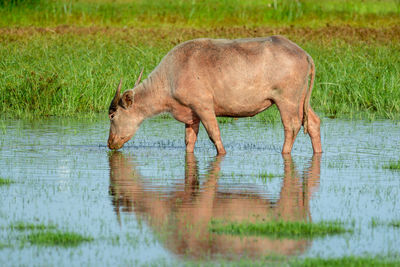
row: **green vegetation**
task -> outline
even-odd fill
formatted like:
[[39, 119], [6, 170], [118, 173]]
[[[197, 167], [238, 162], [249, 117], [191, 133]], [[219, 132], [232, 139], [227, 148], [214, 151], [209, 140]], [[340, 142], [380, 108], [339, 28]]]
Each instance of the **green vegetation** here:
[[72, 232], [50, 231], [38, 231], [40, 232], [35, 232], [28, 235], [27, 239], [30, 243], [34, 245], [51, 246], [76, 246], [84, 242], [88, 242], [93, 241], [93, 238], [83, 236], [79, 234]]
[[46, 246], [62, 246], [66, 247], [71, 246], [76, 246], [84, 242], [88, 242], [93, 241], [93, 238], [80, 235], [80, 234], [72, 232], [59, 230], [56, 226], [51, 224], [47, 225], [40, 223], [35, 223], [17, 222], [10, 225], [9, 229], [18, 231], [19, 232], [24, 232], [23, 235], [19, 238], [24, 245], [27, 241], [28, 242], [33, 245]]
[[259, 173], [258, 177], [262, 179], [264, 181], [269, 180], [276, 177], [281, 177], [284, 175], [280, 175], [272, 173], [264, 172], [260, 172], [262, 173]]
[[389, 224], [389, 226], [400, 228], [400, 221], [391, 221]]
[[54, 229], [57, 227], [53, 225], [38, 224], [30, 223], [19, 222], [13, 223], [15, 224], [10, 225], [10, 229], [20, 231], [27, 231], [39, 230], [41, 231]]
[[371, 225], [372, 227], [383, 226], [388, 226], [393, 227], [400, 228], [400, 220], [395, 220], [388, 222], [383, 222], [376, 218], [372, 218], [371, 221]]
[[[0, 96], [0, 113], [10, 117], [68, 116], [93, 116], [101, 111], [105, 113], [120, 78], [124, 79], [124, 89], [131, 88], [141, 68], [145, 67], [145, 78], [172, 47], [186, 40], [202, 37], [223, 38], [239, 38], [282, 34], [299, 44], [315, 59], [317, 75], [311, 100], [313, 108], [321, 115], [336, 118], [400, 119], [400, 61], [399, 27], [400, 23], [400, 0], [357, 0], [353, 1], [337, 0], [318, 1], [314, 0], [295, 1], [289, 0], [250, 1], [238, 0], [170, 1], [118, 0], [114, 1], [106, 0], [97, 1], [85, 0], [66, 1], [60, 0], [0, 0]], [[279, 112], [275, 107], [256, 116], [255, 119], [266, 121], [280, 121]], [[231, 123], [233, 118], [221, 118], [220, 123]]]
[[297, 267], [328, 266], [332, 267], [336, 266], [340, 267], [344, 266], [349, 267], [368, 267], [372, 266], [385, 267], [399, 266], [400, 262], [397, 258], [393, 259], [380, 257], [368, 257], [370, 256], [362, 257], [352, 256], [337, 258], [308, 258], [302, 259], [298, 258], [290, 259], [284, 256], [274, 255], [269, 255], [261, 259], [256, 260], [242, 257], [238, 260], [232, 261], [223, 260], [223, 259], [211, 262], [204, 263], [200, 262], [191, 262], [189, 261], [185, 262], [185, 266], [244, 266], [286, 266]]
[[9, 246], [9, 245], [4, 243], [0, 243], [0, 250], [4, 248], [10, 247]]
[[120, 77], [124, 77], [124, 88], [128, 89], [132, 87], [140, 66], [144, 66], [147, 72], [151, 71], [152, 67], [156, 65], [152, 57], [161, 57], [161, 53], [151, 49], [143, 50], [135, 46], [125, 44], [102, 38], [98, 41], [93, 38], [80, 38], [64, 35], [54, 39], [40, 36], [26, 43], [19, 42], [15, 43], [11, 42], [3, 43], [0, 49], [0, 57], [2, 57], [0, 91], [1, 113], [6, 114], [14, 114], [18, 116], [23, 116], [27, 114], [42, 115], [62, 115], [66, 116], [86, 112], [94, 113], [106, 110], [118, 83]]
[[372, 218], [371, 221], [370, 225], [373, 227], [375, 227], [381, 225], [381, 222], [376, 218]]
[[12, 184], [13, 183], [15, 182], [10, 179], [0, 178], [0, 186], [7, 186]]
[[310, 238], [336, 234], [346, 233], [351, 231], [343, 227], [343, 225], [339, 222], [321, 222], [315, 223], [296, 221], [297, 222], [289, 221], [272, 221], [246, 222], [227, 222], [215, 220], [211, 222], [209, 230], [212, 232], [223, 234], [244, 235], [263, 235], [275, 238]]
[[388, 165], [384, 165], [383, 168], [393, 170], [400, 170], [400, 160], [396, 161], [393, 161], [389, 162], [389, 164]]
[[[7, 115], [22, 117], [32, 114], [34, 116], [50, 116], [54, 115], [69, 116], [80, 114], [92, 115], [98, 112], [106, 111], [120, 77], [124, 78], [124, 89], [132, 87], [141, 67], [145, 67], [145, 76], [156, 66], [163, 56], [173, 45], [167, 43], [163, 48], [136, 44], [138, 39], [118, 40], [119, 32], [97, 36], [97, 34], [82, 36], [78, 34], [43, 34], [15, 36], [19, 40], [13, 40], [13, 34], [1, 36], [0, 56], [2, 60], [0, 67], [0, 112]], [[368, 47], [360, 44], [356, 45], [332, 43], [327, 48], [315, 43], [308, 43], [303, 46], [312, 55], [318, 67], [317, 80], [311, 100], [313, 109], [330, 117], [371, 118], [380, 118], [399, 119], [400, 109], [400, 75], [400, 63], [396, 59], [400, 57], [400, 45]], [[279, 114], [276, 108], [262, 113], [255, 118], [267, 121], [279, 121]]]
[[291, 23], [298, 25], [324, 26], [328, 22], [342, 23], [356, 25], [383, 25], [393, 25], [399, 21], [400, 3], [396, 0], [370, 0], [366, 1], [360, 0], [349, 1], [341, 0], [328, 0], [324, 1], [310, 0], [305, 1], [293, 0], [255, 0], [251, 1], [237, 0], [229, 0], [177, 1], [169, 0], [165, 1], [159, 0], [154, 1], [138, 0], [129, 1], [121, 0], [112, 1], [108, 0], [95, 1], [85, 0], [70, 1], [32, 0], [25, 1], [19, 0], [0, 0], [0, 27], [13, 25], [18, 26], [38, 26], [73, 25], [88, 26], [93, 25], [149, 27], [169, 26], [180, 27], [206, 27], [244, 25], [254, 26], [267, 24], [276, 26]]
[[335, 258], [326, 259], [318, 258], [309, 258], [302, 260], [298, 260], [288, 264], [291, 266], [304, 266], [302, 267], [311, 266], [352, 266], [350, 267], [383, 266], [387, 267], [394, 266], [399, 266], [400, 262], [395, 260], [391, 260], [380, 258], [369, 258], [357, 257], [349, 256], [351, 257]]

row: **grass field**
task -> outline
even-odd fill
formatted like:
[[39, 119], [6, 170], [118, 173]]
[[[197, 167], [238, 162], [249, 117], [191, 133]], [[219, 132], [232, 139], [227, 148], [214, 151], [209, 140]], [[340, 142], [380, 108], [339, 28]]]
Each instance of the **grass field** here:
[[7, 26], [11, 24], [21, 26], [53, 26], [61, 24], [86, 26], [93, 25], [148, 27], [172, 26], [187, 27], [206, 27], [242, 25], [254, 26], [267, 25], [281, 26], [290, 23], [305, 26], [323, 26], [327, 23], [342, 24], [381, 26], [386, 25], [396, 25], [400, 8], [400, 2], [396, 0], [356, 0], [352, 1], [346, 0], [327, 0], [323, 1], [311, 0], [255, 0], [251, 1], [235, 0], [206, 0], [198, 1], [170, 0], [164, 1], [158, 0], [154, 1], [136, 0], [131, 1], [125, 0], [102, 0], [98, 1], [92, 0], [58, 1], [50, 0], [2, 0], [3, 11], [0, 21], [0, 26]]
[[[166, 1], [65, 1], [32, 0], [28, 1], [2, 0], [0, 6], [0, 113], [10, 117], [78, 116], [92, 116], [98, 113], [105, 113], [119, 79], [123, 76], [125, 89], [131, 88], [140, 69], [144, 67], [145, 78], [168, 51], [178, 43], [198, 37], [233, 38], [265, 36], [275, 34], [285, 35], [309, 52], [316, 64], [317, 76], [311, 102], [314, 109], [322, 116], [346, 118], [381, 118], [398, 120], [400, 116], [400, 42], [400, 1], [341, 1], [337, 0], [319, 1], [244, 1], [240, 0]], [[280, 119], [275, 109], [256, 117], [267, 121]]]

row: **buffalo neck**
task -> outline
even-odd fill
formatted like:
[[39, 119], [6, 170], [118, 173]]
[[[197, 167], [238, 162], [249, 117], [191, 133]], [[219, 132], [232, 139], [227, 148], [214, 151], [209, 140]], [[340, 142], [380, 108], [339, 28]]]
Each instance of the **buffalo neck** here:
[[143, 116], [143, 119], [151, 117], [163, 112], [167, 111], [167, 95], [163, 81], [164, 80], [159, 77], [158, 73], [151, 73], [143, 82], [133, 89], [135, 93], [134, 100], [135, 109]]

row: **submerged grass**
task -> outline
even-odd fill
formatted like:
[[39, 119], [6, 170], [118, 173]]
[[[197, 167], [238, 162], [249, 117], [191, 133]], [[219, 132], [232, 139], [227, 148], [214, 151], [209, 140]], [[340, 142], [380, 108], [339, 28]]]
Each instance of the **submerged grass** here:
[[12, 181], [14, 180], [4, 178], [0, 178], [0, 186], [8, 186], [16, 182]]
[[26, 238], [32, 245], [50, 246], [76, 246], [84, 242], [88, 242], [93, 241], [93, 238], [80, 235], [80, 234], [72, 232], [50, 231], [40, 231], [29, 234]]
[[40, 230], [42, 231], [47, 230], [51, 230], [56, 229], [56, 225], [52, 225], [38, 224], [21, 222], [17, 222], [11, 225], [10, 224], [10, 229], [20, 231], [27, 231]]
[[211, 262], [204, 263], [202, 262], [185, 262], [185, 266], [244, 266], [282, 266], [301, 267], [326, 266], [336, 266], [340, 267], [344, 266], [349, 267], [364, 267], [375, 266], [379, 267], [383, 266], [388, 267], [400, 266], [400, 260], [380, 257], [362, 257], [352, 256], [337, 258], [311, 258], [299, 259], [301, 258], [289, 259], [285, 256], [273, 255], [269, 255], [263, 258], [255, 260], [243, 257], [236, 261], [218, 260]]
[[348, 256], [350, 257], [336, 258], [330, 258], [326, 259], [322, 258], [309, 258], [302, 260], [297, 260], [290, 263], [289, 262], [289, 266], [300, 266], [304, 267], [319, 266], [349, 266], [353, 267], [378, 266], [382, 266], [388, 267], [395, 266], [399, 266], [400, 261], [381, 258], [379, 257], [372, 258], [365, 257]]
[[211, 232], [223, 234], [244, 235], [263, 235], [275, 238], [311, 238], [329, 235], [346, 233], [352, 231], [343, 227], [342, 223], [338, 222], [324, 222], [324, 221], [316, 223], [303, 222], [283, 221], [241, 222], [228, 222], [213, 220], [210, 225], [209, 229]]
[[391, 227], [400, 228], [400, 220], [393, 220], [389, 222], [385, 222], [381, 221], [380, 220], [376, 218], [372, 218], [371, 221], [370, 225], [373, 227], [382, 226], [387, 226]]
[[400, 160], [396, 161], [393, 161], [389, 162], [389, 164], [388, 165], [384, 165], [383, 168], [393, 170], [400, 170]]
[[73, 232], [67, 231], [63, 231], [59, 230], [56, 226], [51, 224], [47, 225], [40, 223], [16, 222], [10, 225], [9, 229], [21, 232], [23, 232], [23, 236], [19, 240], [24, 244], [28, 242], [33, 245], [46, 246], [61, 246], [65, 247], [76, 246], [84, 242], [88, 242], [93, 241], [93, 237], [89, 237]]
[[280, 177], [282, 177], [282, 175], [275, 174], [273, 173], [266, 172], [262, 172], [258, 174], [258, 177], [264, 181], [269, 180], [273, 178]]
[[0, 241], [0, 250], [6, 248], [7, 248], [11, 246], [9, 244], [1, 243]]
[[389, 226], [396, 227], [396, 228], [400, 228], [400, 221], [391, 221], [389, 224]]

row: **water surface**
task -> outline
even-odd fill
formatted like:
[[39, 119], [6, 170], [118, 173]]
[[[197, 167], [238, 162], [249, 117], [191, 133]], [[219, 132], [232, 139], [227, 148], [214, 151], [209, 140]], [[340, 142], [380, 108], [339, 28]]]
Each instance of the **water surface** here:
[[[151, 119], [145, 122], [135, 137], [120, 152], [112, 153], [105, 147], [108, 131], [108, 122], [104, 120], [97, 121], [48, 119], [40, 121], [3, 120], [0, 125], [0, 176], [16, 182], [8, 186], [0, 186], [0, 244], [7, 245], [0, 248], [0, 265], [117, 265], [178, 262], [219, 259], [235, 260], [239, 257], [258, 259], [269, 254], [304, 257], [324, 257], [394, 255], [400, 255], [400, 229], [386, 225], [391, 221], [400, 219], [400, 172], [383, 168], [390, 160], [399, 160], [399, 125], [389, 121], [378, 122], [325, 120], [322, 126], [323, 156], [313, 156], [309, 137], [299, 133], [291, 157], [282, 157], [280, 152], [283, 141], [283, 130], [280, 124], [270, 125], [245, 119], [221, 125], [222, 137], [228, 154], [224, 157], [215, 157], [215, 150], [202, 127], [194, 154], [185, 155], [184, 138], [184, 125], [172, 120]], [[207, 231], [210, 219], [241, 220], [270, 220], [278, 218], [288, 220], [305, 220], [315, 222], [323, 220], [339, 220], [354, 233], [310, 239], [277, 239], [255, 236], [242, 237], [216, 234]], [[56, 224], [58, 228], [92, 236], [95, 241], [75, 247], [43, 247], [26, 244], [21, 245], [21, 238], [26, 232], [10, 231], [9, 226], [18, 221], [33, 223]], [[373, 220], [381, 222], [378, 226], [371, 225]]]

